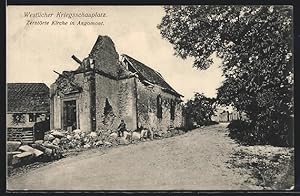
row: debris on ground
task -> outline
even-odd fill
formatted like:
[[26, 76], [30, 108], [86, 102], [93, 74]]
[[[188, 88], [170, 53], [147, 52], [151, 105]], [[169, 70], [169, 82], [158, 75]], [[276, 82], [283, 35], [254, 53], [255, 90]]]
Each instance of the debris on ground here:
[[7, 151], [9, 152], [13, 152], [17, 150], [21, 145], [21, 142], [17, 141], [7, 141]]
[[171, 130], [166, 133], [167, 134], [154, 132], [151, 130], [144, 129], [140, 131], [124, 131], [123, 137], [119, 137], [117, 133], [110, 130], [100, 130], [93, 132], [87, 133], [79, 129], [65, 131], [57, 129], [45, 132], [44, 140], [38, 140], [30, 144], [22, 144], [21, 142], [9, 141], [7, 142], [9, 174], [14, 174], [13, 169], [20, 167], [26, 168], [25, 165], [36, 163], [52, 162], [52, 161], [60, 159], [73, 153], [78, 153], [78, 152], [93, 148], [108, 148], [120, 145], [127, 145], [134, 143], [169, 137], [184, 133], [182, 130]]

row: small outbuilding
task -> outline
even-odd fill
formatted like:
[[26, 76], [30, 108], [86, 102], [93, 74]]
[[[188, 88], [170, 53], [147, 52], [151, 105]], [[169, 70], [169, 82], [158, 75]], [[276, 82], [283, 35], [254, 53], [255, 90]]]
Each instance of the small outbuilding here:
[[50, 126], [50, 107], [49, 88], [46, 84], [42, 83], [7, 83], [7, 111], [6, 115], [7, 137], [9, 141], [21, 141], [27, 143], [33, 142], [34, 140], [43, 139], [43, 132], [49, 130]]

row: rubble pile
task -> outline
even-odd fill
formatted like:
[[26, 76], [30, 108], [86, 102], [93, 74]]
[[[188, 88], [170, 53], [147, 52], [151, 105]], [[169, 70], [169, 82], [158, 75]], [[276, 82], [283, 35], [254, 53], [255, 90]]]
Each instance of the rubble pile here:
[[[59, 146], [61, 146], [64, 151], [72, 149], [91, 148], [99, 147], [104, 146], [110, 147], [111, 146], [123, 145], [127, 145], [131, 143], [136, 143], [142, 141], [151, 140], [160, 138], [171, 137], [179, 134], [183, 134], [184, 131], [175, 129], [166, 133], [162, 133], [154, 132], [151, 130], [144, 129], [139, 132], [137, 131], [124, 131], [124, 135], [120, 138], [117, 133], [111, 130], [98, 130], [94, 132], [86, 133], [79, 129], [71, 131], [61, 131], [64, 135], [62, 138], [59, 134], [60, 140], [56, 139], [58, 134], [53, 134], [53, 132], [50, 132], [50, 135], [53, 135], [55, 137], [47, 136], [52, 142], [57, 142]], [[53, 144], [56, 145], [56, 143]]]
[[42, 141], [43, 140], [38, 140], [34, 143], [26, 145], [22, 145], [22, 143], [18, 141], [8, 141], [7, 144], [7, 157], [8, 165], [11, 166], [19, 166], [29, 164], [33, 162], [40, 161], [47, 161], [62, 158], [62, 153], [59, 147]]
[[59, 146], [63, 152], [68, 151], [72, 149], [92, 148], [105, 146], [107, 147], [121, 145], [125, 145], [139, 141], [149, 138], [151, 140], [153, 140], [153, 131], [143, 130], [142, 129], [141, 133], [137, 132], [129, 132], [125, 131], [123, 137], [118, 137], [117, 133], [110, 130], [100, 130], [93, 132], [87, 133], [79, 129], [71, 131], [57, 130], [53, 130], [45, 134], [45, 142], [52, 145]]
[[[95, 147], [99, 147], [105, 145], [109, 146], [113, 143], [116, 143], [112, 140], [115, 138], [110, 137], [109, 131], [105, 131], [101, 130], [100, 131], [87, 133], [79, 129], [76, 129], [72, 131], [57, 130], [53, 130], [49, 132], [46, 133], [45, 138], [44, 137], [45, 142], [49, 143], [53, 145], [59, 146], [63, 152], [65, 152], [74, 149], [78, 149]], [[107, 141], [106, 143], [103, 141]]]
[[133, 131], [125, 131], [123, 136], [119, 137], [117, 133], [110, 130], [100, 130], [93, 132], [87, 133], [79, 129], [66, 131], [64, 130], [53, 130], [45, 132], [44, 140], [38, 140], [31, 144], [24, 145], [20, 142], [12, 141], [7, 142], [7, 147], [8, 165], [14, 167], [28, 164], [39, 161], [40, 162], [45, 162], [59, 159], [63, 157], [68, 153], [74, 151], [79, 151], [83, 149], [109, 147], [120, 145], [127, 145], [131, 143], [135, 143], [143, 141], [169, 137], [179, 134], [184, 133], [177, 130], [177, 132], [172, 131], [168, 131], [166, 134], [154, 132], [153, 131], [144, 129], [139, 132]]

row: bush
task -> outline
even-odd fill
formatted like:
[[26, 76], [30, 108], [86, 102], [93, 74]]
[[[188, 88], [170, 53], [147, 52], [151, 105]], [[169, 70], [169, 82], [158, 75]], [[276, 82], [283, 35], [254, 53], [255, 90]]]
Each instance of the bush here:
[[216, 105], [215, 106], [216, 99], [207, 97], [203, 94], [199, 93], [195, 93], [193, 98], [187, 101], [184, 108], [184, 115], [186, 119], [186, 129], [189, 130], [196, 128], [198, 124], [198, 126], [207, 125], [211, 125], [211, 117], [214, 113]]
[[180, 133], [184, 133], [189, 131], [193, 129], [188, 129], [188, 127], [186, 126], [179, 126], [181, 127], [176, 127], [174, 128], [180, 132]]
[[245, 121], [239, 120], [235, 120], [231, 121], [227, 128], [231, 129], [229, 130], [236, 131], [241, 130], [247, 128], [248, 128], [249, 124]]
[[220, 124], [218, 122], [214, 121], [205, 121], [205, 123], [204, 121], [202, 125], [207, 126], [211, 125]]
[[228, 126], [229, 131], [229, 137], [230, 137], [235, 140], [239, 143], [247, 145], [255, 145], [255, 142], [252, 136], [251, 137], [250, 128], [250, 124], [244, 121], [240, 120], [232, 120]]
[[234, 139], [239, 143], [246, 145], [263, 145], [284, 146], [290, 146], [290, 144], [288, 140], [288, 137], [285, 133], [288, 131], [284, 130], [280, 132], [274, 127], [267, 126], [263, 126], [269, 123], [268, 122], [259, 124], [257, 123], [239, 120], [233, 120], [228, 126], [230, 133], [229, 131], [229, 136], [233, 139]]
[[204, 121], [200, 123], [186, 123], [186, 126], [184, 128], [180, 128], [180, 130], [184, 130], [185, 132], [198, 128], [202, 126], [208, 126], [218, 124], [220, 123], [215, 121], [210, 121], [211, 120], [207, 121]]

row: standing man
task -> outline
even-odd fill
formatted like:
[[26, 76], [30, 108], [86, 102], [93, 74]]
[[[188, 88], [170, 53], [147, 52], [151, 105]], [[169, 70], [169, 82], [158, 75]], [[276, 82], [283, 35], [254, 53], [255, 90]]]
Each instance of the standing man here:
[[124, 136], [124, 131], [126, 131], [126, 125], [124, 121], [125, 120], [121, 120], [121, 122], [119, 126], [118, 127], [118, 136], [121, 137], [121, 135]]

